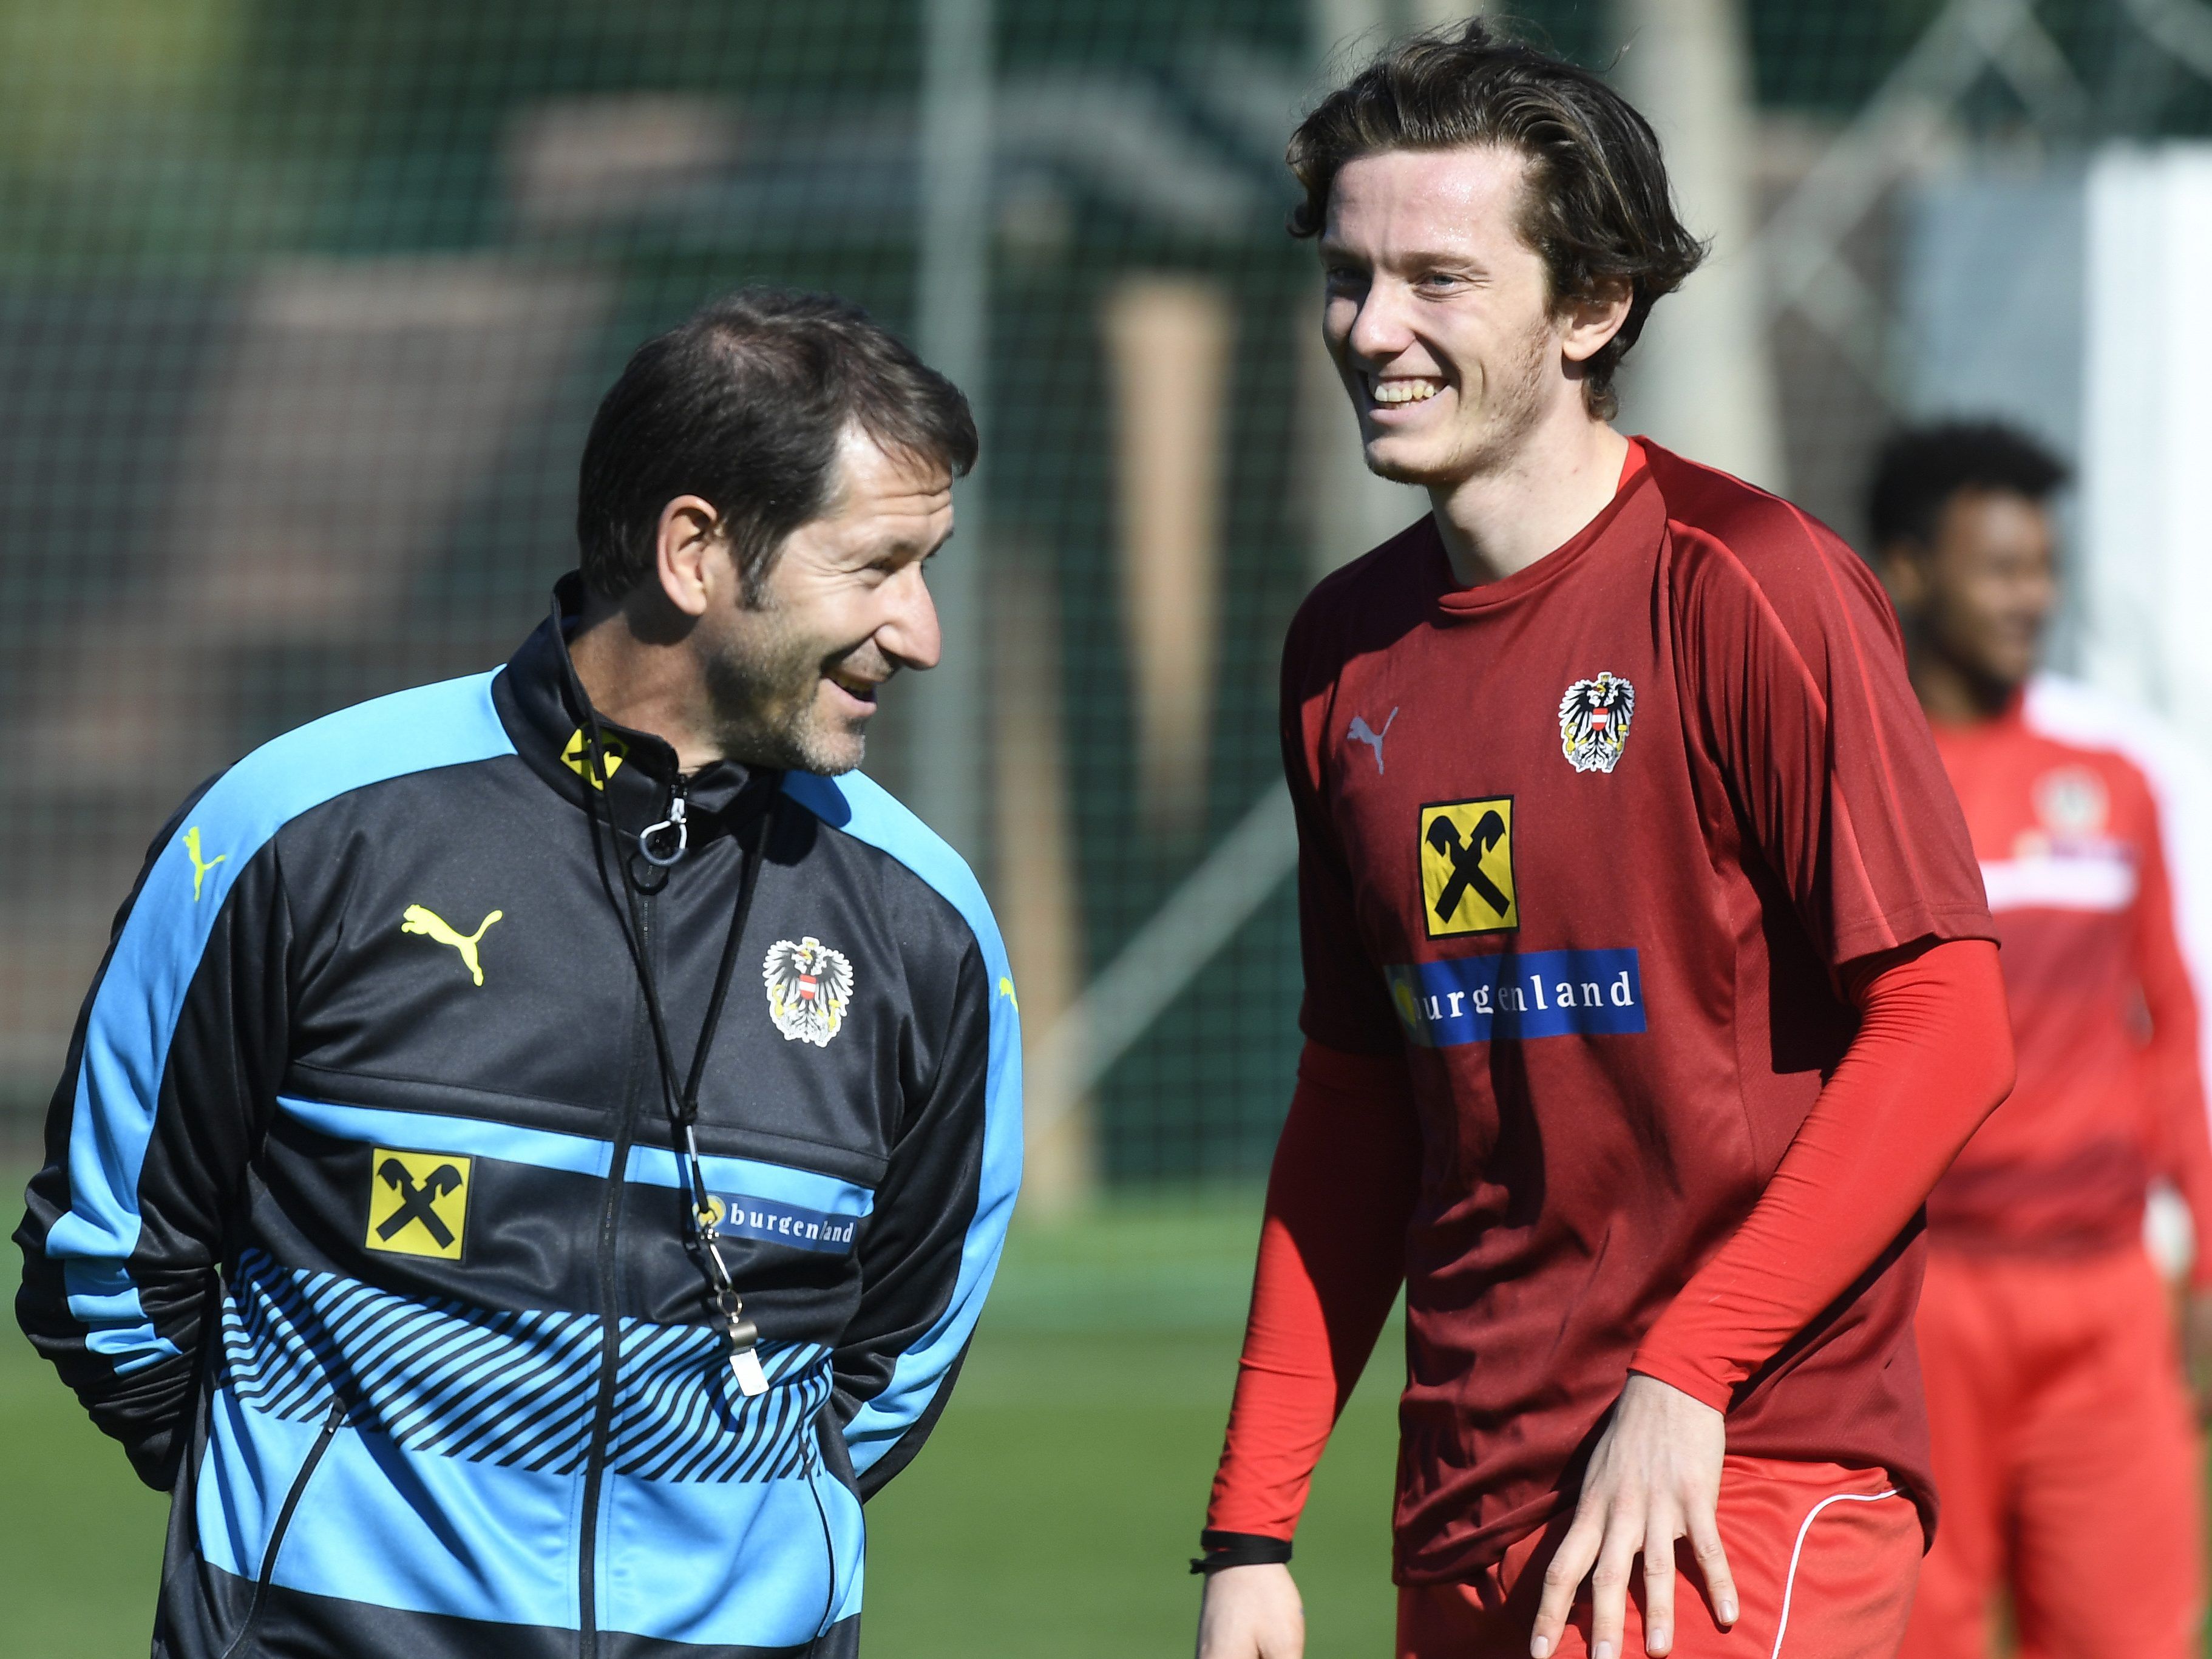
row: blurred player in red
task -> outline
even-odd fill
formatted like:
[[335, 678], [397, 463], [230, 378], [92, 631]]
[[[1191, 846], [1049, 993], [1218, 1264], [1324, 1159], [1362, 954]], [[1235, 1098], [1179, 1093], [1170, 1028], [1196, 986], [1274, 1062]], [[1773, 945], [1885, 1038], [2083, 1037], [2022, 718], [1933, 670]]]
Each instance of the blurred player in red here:
[[1403, 1280], [1409, 1323], [1395, 1536], [1401, 1656], [1655, 1656], [1888, 1659], [1900, 1636], [1933, 1504], [1911, 1329], [1925, 1194], [2010, 1084], [2011, 1052], [2000, 975], [1971, 844], [1908, 682], [1893, 613], [1868, 567], [1790, 503], [1613, 428], [1613, 374], [1653, 307], [1698, 264], [1650, 127], [1599, 78], [1474, 26], [1401, 45], [1321, 104], [1292, 139], [1289, 159], [1306, 192], [1292, 228], [1320, 236], [1325, 337], [1358, 413], [1370, 467], [1428, 489], [1431, 514], [1321, 584], [1292, 624], [1284, 661], [1283, 745], [1298, 830], [1306, 1048], [1271, 1179], [1244, 1355], [1202, 1542], [1201, 1659], [1296, 1659], [1303, 1613], [1286, 1564], [1309, 1475]]
[[1924, 1569], [1905, 1650], [1910, 1659], [1984, 1659], [1998, 1594], [2009, 1589], [2021, 1652], [2031, 1659], [2176, 1659], [2197, 1654], [2202, 1610], [2202, 1504], [2197, 1439], [2165, 1288], [2143, 1244], [2146, 1191], [2161, 1176], [2185, 1199], [2198, 1240], [2187, 1321], [2201, 1354], [2212, 1308], [2212, 1158], [2200, 1063], [2200, 1008], [2212, 951], [2203, 928], [2209, 801], [2179, 744], [2142, 715], [2080, 685], [2033, 674], [2057, 594], [2053, 533], [2045, 501], [2063, 477], [2057, 463], [2024, 436], [1990, 425], [1951, 425], [1899, 434], [1880, 458], [1869, 503], [1880, 564], [1905, 619], [1912, 679], [1964, 808], [2001, 938], [2018, 1057], [2018, 1087], [1970, 1142], [1929, 1200], [1930, 1257], [1917, 1324], [1944, 1518]]

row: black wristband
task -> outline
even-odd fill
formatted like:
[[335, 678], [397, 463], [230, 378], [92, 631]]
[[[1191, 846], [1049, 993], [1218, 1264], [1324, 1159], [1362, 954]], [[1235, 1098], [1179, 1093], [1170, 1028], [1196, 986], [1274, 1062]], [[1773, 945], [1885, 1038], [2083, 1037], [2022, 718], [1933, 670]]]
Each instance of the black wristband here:
[[1201, 1533], [1202, 1556], [1191, 1559], [1190, 1572], [1205, 1576], [1233, 1566], [1289, 1562], [1293, 1555], [1291, 1540], [1264, 1535], [1207, 1529]]

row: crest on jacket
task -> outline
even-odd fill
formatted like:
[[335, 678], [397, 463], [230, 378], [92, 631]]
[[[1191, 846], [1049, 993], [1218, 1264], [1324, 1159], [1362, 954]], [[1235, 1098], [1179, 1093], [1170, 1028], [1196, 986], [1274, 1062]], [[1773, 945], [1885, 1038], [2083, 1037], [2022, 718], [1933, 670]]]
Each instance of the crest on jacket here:
[[1564, 756], [1577, 772], [1596, 771], [1611, 774], [1621, 756], [1629, 733], [1634, 705], [1634, 691], [1629, 681], [1607, 672], [1574, 683], [1561, 699], [1559, 713]]
[[780, 939], [768, 952], [763, 969], [769, 1012], [775, 1027], [785, 1038], [824, 1047], [841, 1028], [853, 988], [853, 971], [848, 957], [810, 935], [795, 943]]

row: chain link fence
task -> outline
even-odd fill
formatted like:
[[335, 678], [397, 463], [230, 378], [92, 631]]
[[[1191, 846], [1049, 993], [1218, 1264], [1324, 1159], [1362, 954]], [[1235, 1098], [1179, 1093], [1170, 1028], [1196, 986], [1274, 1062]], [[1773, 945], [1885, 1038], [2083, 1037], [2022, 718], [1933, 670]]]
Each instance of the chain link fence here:
[[[1273, 723], [1273, 669], [1285, 622], [1315, 575], [1411, 520], [1425, 504], [1360, 473], [1350, 416], [1317, 350], [1311, 251], [1285, 235], [1284, 138], [1335, 65], [1452, 10], [1406, 0], [0, 0], [0, 673], [12, 722], [0, 831], [0, 1120], [27, 1136], [59, 1070], [72, 1019], [147, 841], [186, 790], [264, 738], [345, 702], [498, 661], [542, 614], [548, 584], [571, 562], [574, 467], [593, 404], [632, 347], [714, 294], [748, 281], [836, 289], [907, 334], [976, 398], [987, 447], [939, 580], [951, 659], [891, 693], [869, 768], [971, 855], [1006, 925], [1032, 1048], [1032, 1191], [1044, 1211], [1111, 1192], [1249, 1179], [1262, 1169], [1288, 1092], [1299, 976]], [[2071, 177], [2104, 144], [2212, 133], [2212, 9], [2197, 0], [1527, 0], [1522, 29], [1632, 87], [1683, 157], [1685, 202], [1720, 241], [1708, 303], [1632, 367], [1630, 410], [1660, 436], [1736, 465], [1856, 536], [1861, 471], [1892, 419], [2008, 383], [1930, 380], [1943, 341], [1974, 337], [1974, 290], [1947, 300], [1964, 201]]]

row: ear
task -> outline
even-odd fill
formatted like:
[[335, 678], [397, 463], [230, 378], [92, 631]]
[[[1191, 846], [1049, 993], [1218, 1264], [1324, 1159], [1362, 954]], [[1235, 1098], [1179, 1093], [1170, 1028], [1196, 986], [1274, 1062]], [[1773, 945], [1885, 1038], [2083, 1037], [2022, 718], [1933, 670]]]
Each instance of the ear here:
[[1597, 283], [1589, 294], [1565, 301], [1559, 313], [1565, 325], [1560, 348], [1570, 362], [1586, 362], [1614, 337], [1627, 320], [1633, 297], [1632, 284], [1625, 278], [1609, 278]]
[[656, 577], [662, 594], [683, 614], [695, 618], [704, 615], [728, 577], [730, 555], [713, 505], [696, 495], [680, 495], [668, 502], [660, 514], [656, 534]]

